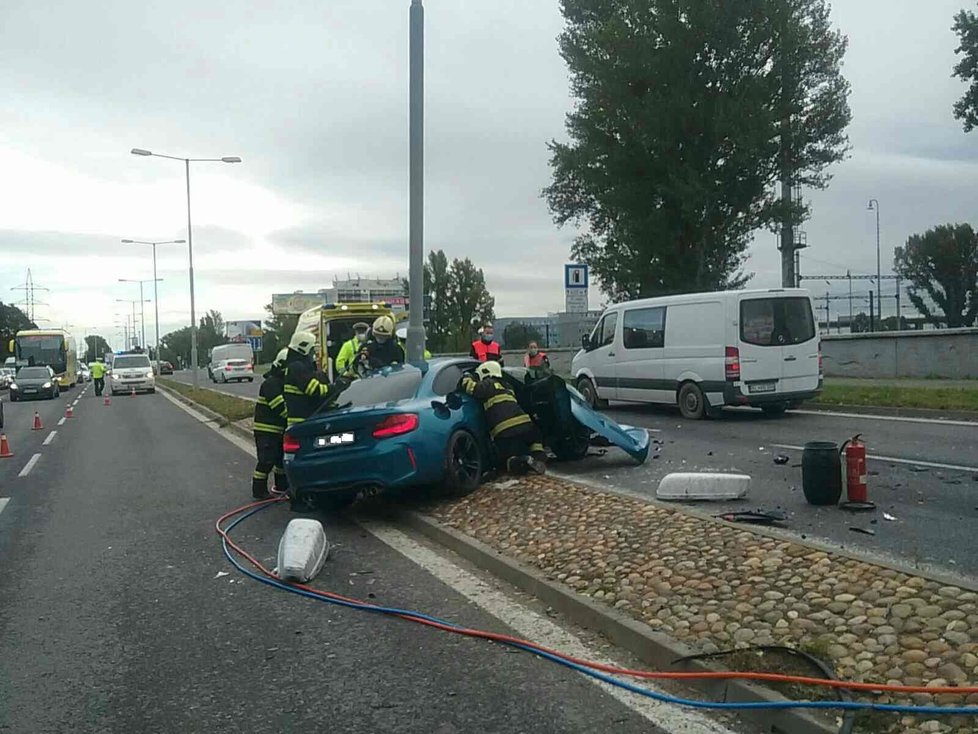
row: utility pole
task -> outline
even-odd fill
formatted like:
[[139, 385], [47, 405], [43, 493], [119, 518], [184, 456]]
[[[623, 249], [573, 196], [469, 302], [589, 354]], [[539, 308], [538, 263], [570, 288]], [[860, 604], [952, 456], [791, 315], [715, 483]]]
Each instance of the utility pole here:
[[869, 291], [870, 329], [871, 332], [875, 331], [874, 310], [874, 294], [872, 290]]
[[28, 319], [32, 322], [36, 322], [35, 306], [40, 305], [48, 305], [46, 304], [37, 302], [35, 298], [35, 291], [49, 291], [49, 289], [35, 284], [33, 280], [31, 269], [28, 267], [26, 280], [24, 284], [11, 288], [11, 290], [22, 291], [25, 293], [24, 300], [13, 305], [24, 306]]
[[424, 199], [423, 195], [424, 167], [424, 12], [422, 0], [411, 0], [409, 19], [409, 231], [409, 324], [407, 334], [407, 360], [413, 362], [423, 361], [425, 337], [424, 322], [424, 256], [423, 231]]

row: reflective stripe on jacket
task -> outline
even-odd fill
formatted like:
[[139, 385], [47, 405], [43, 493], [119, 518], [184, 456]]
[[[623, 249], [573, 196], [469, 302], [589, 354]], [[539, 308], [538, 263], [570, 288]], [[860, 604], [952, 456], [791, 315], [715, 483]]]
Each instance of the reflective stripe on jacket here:
[[525, 428], [532, 425], [532, 420], [521, 408], [513, 392], [499, 379], [489, 378], [479, 381], [467, 374], [462, 381], [463, 390], [477, 399], [483, 404], [490, 430], [490, 434], [493, 439], [514, 437], [523, 432]]
[[287, 412], [284, 395], [284, 382], [282, 370], [272, 370], [264, 375], [254, 413], [254, 423], [253, 432], [258, 433], [282, 434], [287, 426]]
[[330, 387], [324, 374], [315, 372], [307, 361], [297, 360], [288, 364], [286, 369], [283, 391], [287, 413], [287, 424], [291, 426], [307, 419], [317, 410], [330, 393]]

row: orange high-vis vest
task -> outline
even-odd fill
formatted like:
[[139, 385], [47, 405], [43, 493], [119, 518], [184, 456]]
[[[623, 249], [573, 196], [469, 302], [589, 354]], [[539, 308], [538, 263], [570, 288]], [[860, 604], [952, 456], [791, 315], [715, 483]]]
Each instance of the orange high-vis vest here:
[[481, 362], [485, 362], [491, 357], [498, 360], [501, 356], [500, 346], [496, 341], [486, 343], [480, 339], [473, 342], [472, 346], [477, 358]]
[[544, 366], [547, 361], [547, 356], [545, 352], [539, 351], [534, 357], [527, 353], [524, 357], [524, 366], [528, 368], [538, 368]]

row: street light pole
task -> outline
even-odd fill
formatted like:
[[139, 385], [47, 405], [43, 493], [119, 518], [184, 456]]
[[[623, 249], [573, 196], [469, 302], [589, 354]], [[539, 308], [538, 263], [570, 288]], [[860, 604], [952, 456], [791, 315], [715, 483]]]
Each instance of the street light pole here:
[[157, 245], [166, 244], [184, 244], [186, 240], [158, 241], [139, 241], [128, 239], [123, 239], [121, 243], [130, 244], [143, 244], [152, 246], [153, 273], [154, 291], [155, 329], [155, 344], [156, 364], [157, 370], [159, 373], [160, 353], [160, 338], [158, 284], [161, 279], [157, 277], [157, 262], [156, 249]]
[[880, 325], [882, 321], [881, 278], [881, 263], [880, 240], [880, 211], [878, 199], [870, 199], [867, 209], [876, 211], [876, 238], [877, 260], [877, 294], [876, 298], [877, 308], [877, 321]]
[[191, 319], [191, 343], [192, 383], [195, 388], [199, 388], [198, 361], [197, 328], [195, 302], [191, 215], [190, 180], [190, 162], [211, 162], [240, 163], [242, 158], [235, 156], [227, 156], [219, 158], [186, 158], [154, 153], [144, 149], [133, 148], [130, 153], [141, 156], [152, 156], [181, 161], [185, 163], [187, 199], [187, 217], [190, 295]]
[[424, 303], [423, 200], [424, 86], [424, 12], [422, 0], [411, 0], [409, 26], [409, 187], [409, 325], [407, 333], [407, 361], [418, 362], [423, 360], [425, 336], [423, 317]]

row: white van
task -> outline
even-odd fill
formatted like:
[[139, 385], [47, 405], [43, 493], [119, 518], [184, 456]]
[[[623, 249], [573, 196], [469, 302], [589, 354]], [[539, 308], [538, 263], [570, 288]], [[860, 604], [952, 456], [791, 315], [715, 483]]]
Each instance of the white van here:
[[208, 366], [208, 375], [212, 381], [223, 383], [247, 380], [252, 383], [255, 377], [254, 372], [254, 354], [249, 343], [230, 343], [216, 346], [212, 349]]
[[678, 404], [684, 418], [695, 419], [718, 414], [723, 405], [753, 406], [775, 415], [818, 395], [822, 386], [820, 344], [809, 293], [801, 288], [688, 294], [647, 299], [613, 305], [606, 310], [590, 335], [583, 338], [584, 347], [573, 359], [572, 372], [577, 388], [594, 407], [602, 407], [610, 400]]

